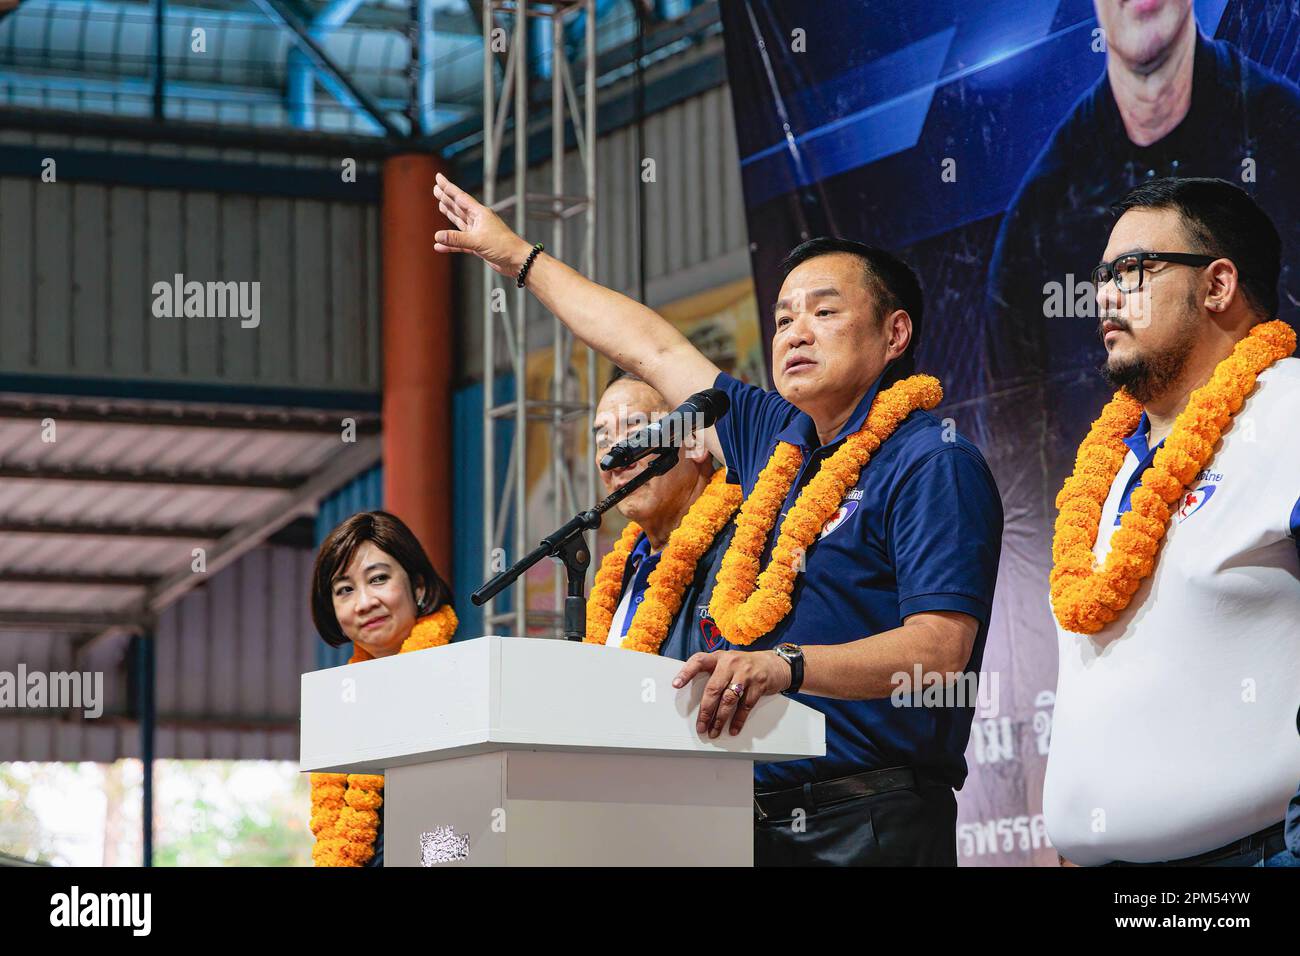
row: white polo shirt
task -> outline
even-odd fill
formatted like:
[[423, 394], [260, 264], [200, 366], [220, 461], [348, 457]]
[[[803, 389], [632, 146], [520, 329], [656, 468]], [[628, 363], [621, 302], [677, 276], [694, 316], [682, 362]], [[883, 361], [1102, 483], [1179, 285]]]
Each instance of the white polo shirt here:
[[[1256, 389], [1230, 424], [1208, 468], [1193, 482], [1170, 521], [1154, 570], [1116, 620], [1090, 637], [1057, 629], [1059, 652], [1058, 687], [1042, 804], [1050, 838], [1063, 857], [1085, 866], [1113, 861], [1154, 862], [1198, 855], [1281, 821], [1300, 780], [1300, 556], [1296, 550], [1300, 515], [1300, 359], [1287, 358], [1261, 373]], [[1122, 508], [1127, 511], [1130, 480], [1145, 467], [1131, 447], [1103, 508], [1095, 555], [1104, 560]]]

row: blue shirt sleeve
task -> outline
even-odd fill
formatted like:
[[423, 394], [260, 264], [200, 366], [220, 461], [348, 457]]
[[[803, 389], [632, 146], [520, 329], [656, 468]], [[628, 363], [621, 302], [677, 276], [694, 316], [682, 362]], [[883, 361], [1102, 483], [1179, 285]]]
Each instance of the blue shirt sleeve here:
[[1285, 818], [1284, 837], [1285, 845], [1294, 857], [1300, 858], [1300, 787], [1289, 803]]
[[720, 372], [712, 387], [725, 391], [730, 401], [729, 411], [714, 425], [729, 471], [744, 483], [757, 473], [751, 470], [758, 461], [758, 456], [767, 454], [772, 439], [798, 411], [775, 391], [769, 391], [740, 381], [725, 372]]
[[919, 612], [944, 610], [966, 613], [987, 626], [992, 605], [1000, 552], [1003, 520], [1001, 499], [989, 469], [977, 451], [967, 445], [951, 444], [930, 454], [905, 476], [890, 505], [886, 529], [898, 586], [900, 619]]
[[1298, 499], [1293, 507], [1290, 518], [1290, 534], [1295, 542], [1298, 556], [1300, 556], [1300, 499]]

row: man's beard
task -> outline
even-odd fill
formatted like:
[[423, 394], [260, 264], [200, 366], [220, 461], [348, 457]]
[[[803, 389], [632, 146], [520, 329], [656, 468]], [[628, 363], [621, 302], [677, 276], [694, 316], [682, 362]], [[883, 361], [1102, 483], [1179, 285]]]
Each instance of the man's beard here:
[[1191, 343], [1181, 341], [1176, 352], [1167, 352], [1148, 358], [1140, 356], [1125, 361], [1119, 364], [1106, 363], [1100, 368], [1104, 378], [1112, 388], [1122, 388], [1140, 403], [1146, 404], [1166, 392], [1181, 376], [1191, 349]]
[[[1196, 318], [1190, 310], [1181, 317], [1181, 328], [1171, 347], [1160, 353], [1148, 356], [1139, 355], [1120, 362], [1105, 361], [1099, 369], [1111, 388], [1122, 388], [1140, 403], [1146, 404], [1167, 392], [1181, 377], [1195, 344]], [[1113, 316], [1104, 316], [1122, 324], [1125, 331], [1129, 329], [1128, 322]], [[1189, 300], [1189, 309], [1193, 306]]]

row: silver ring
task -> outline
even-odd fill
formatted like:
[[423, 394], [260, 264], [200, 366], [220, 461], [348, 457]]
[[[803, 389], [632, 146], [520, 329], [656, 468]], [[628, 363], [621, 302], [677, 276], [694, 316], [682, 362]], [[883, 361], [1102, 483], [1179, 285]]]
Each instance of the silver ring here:
[[743, 699], [745, 688], [743, 683], [739, 682], [733, 682], [728, 688], [736, 697], [737, 700]]

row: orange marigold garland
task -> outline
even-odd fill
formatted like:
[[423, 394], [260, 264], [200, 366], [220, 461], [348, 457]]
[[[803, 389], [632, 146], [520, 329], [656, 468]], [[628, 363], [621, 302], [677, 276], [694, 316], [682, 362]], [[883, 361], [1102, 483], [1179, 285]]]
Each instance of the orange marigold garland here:
[[863, 427], [845, 440], [842, 446], [823, 462], [817, 474], [807, 484], [785, 518], [766, 569], [760, 573], [760, 559], [767, 540], [802, 463], [802, 451], [792, 444], [780, 441], [742, 507], [733, 539], [720, 567], [709, 610], [720, 631], [731, 644], [748, 645], [769, 632], [792, 610], [791, 593], [802, 557], [837, 510], [876, 450], [914, 410], [935, 408], [944, 396], [938, 379], [919, 374], [902, 380], [876, 396]]
[[[379, 817], [378, 809], [382, 804], [383, 774], [311, 773], [311, 827], [316, 840], [311, 853], [315, 866], [326, 867], [362, 867], [374, 857], [374, 845], [378, 835]], [[398, 652], [405, 653], [443, 645], [450, 641], [458, 624], [457, 616], [449, 604], [434, 613], [418, 619]], [[356, 644], [350, 663], [372, 659], [372, 655]]]
[[636, 522], [628, 522], [615, 545], [604, 557], [598, 570], [587, 602], [585, 643], [604, 644], [621, 594], [623, 575], [627, 560], [642, 530]]
[[1098, 569], [1093, 551], [1104, 504], [1129, 450], [1122, 440], [1137, 429], [1143, 406], [1121, 389], [1107, 404], [1078, 450], [1074, 472], [1058, 494], [1050, 590], [1054, 615], [1063, 629], [1080, 634], [1095, 634], [1127, 607], [1142, 581], [1151, 574], [1175, 502], [1211, 460], [1225, 427], [1255, 388], [1257, 376], [1275, 362], [1295, 352], [1296, 334], [1287, 323], [1276, 320], [1254, 326], [1229, 357], [1220, 362], [1207, 384], [1194, 391], [1131, 496], [1131, 509], [1122, 516], [1103, 564]]
[[[725, 469], [717, 469], [702, 495], [693, 503], [677, 528], [671, 533], [656, 568], [648, 576], [646, 593], [620, 646], [625, 649], [657, 654], [680, 607], [685, 589], [693, 578], [700, 559], [740, 506], [742, 495], [740, 487], [725, 482]], [[621, 593], [624, 568], [642, 528], [634, 522], [629, 522], [614, 547], [603, 559], [588, 600], [586, 643], [605, 643]]]

